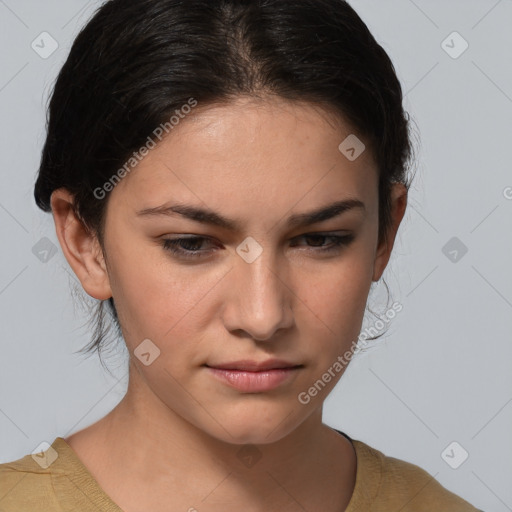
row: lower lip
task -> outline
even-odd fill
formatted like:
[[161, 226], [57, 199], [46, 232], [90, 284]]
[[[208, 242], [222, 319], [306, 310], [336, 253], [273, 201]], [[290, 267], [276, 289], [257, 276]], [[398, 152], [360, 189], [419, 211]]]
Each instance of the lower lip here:
[[222, 369], [207, 367], [212, 374], [219, 379], [240, 391], [253, 393], [269, 391], [274, 389], [288, 380], [297, 373], [300, 367], [295, 367], [256, 371], [247, 371]]

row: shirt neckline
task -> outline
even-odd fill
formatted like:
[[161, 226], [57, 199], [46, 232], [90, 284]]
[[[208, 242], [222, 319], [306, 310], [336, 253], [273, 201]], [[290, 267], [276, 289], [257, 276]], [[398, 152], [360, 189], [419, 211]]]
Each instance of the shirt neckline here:
[[[57, 437], [51, 445], [57, 452], [59, 456], [52, 466], [52, 472], [65, 476], [98, 508], [105, 512], [124, 512], [102, 488], [69, 444], [61, 437]], [[351, 498], [344, 512], [357, 512], [370, 506], [377, 492], [380, 482], [380, 474], [375, 474], [375, 478], [367, 478], [364, 484], [362, 479], [366, 478], [368, 472], [373, 473], [381, 468], [374, 467], [370, 458], [369, 447], [360, 441], [353, 439], [343, 432], [333, 428], [335, 432], [345, 437], [353, 446], [356, 456], [356, 479]], [[53, 482], [57, 493], [57, 498], [62, 505], [75, 506], [76, 504], [69, 503], [63, 504], [61, 498], [67, 494], [59, 491], [59, 485], [66, 486], [66, 481]], [[74, 468], [72, 472], [68, 471], [70, 466]]]
[[[103, 489], [72, 448], [62, 437], [57, 437], [51, 445], [58, 453], [58, 457], [51, 467], [52, 472], [64, 477], [68, 478], [81, 493], [88, 500], [97, 508], [105, 512], [124, 512], [110, 497]], [[54, 479], [53, 484], [57, 495], [56, 498], [66, 511], [70, 507], [76, 507], [76, 503], [70, 503], [66, 502], [66, 498], [70, 494], [65, 490], [70, 486], [64, 478]], [[72, 471], [68, 470], [72, 466]]]

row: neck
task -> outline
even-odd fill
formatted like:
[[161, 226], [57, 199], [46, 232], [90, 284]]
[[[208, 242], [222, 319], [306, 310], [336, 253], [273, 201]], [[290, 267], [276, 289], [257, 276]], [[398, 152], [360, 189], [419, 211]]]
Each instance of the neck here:
[[101, 454], [88, 451], [81, 454], [78, 440], [73, 447], [105, 491], [127, 512], [136, 502], [134, 509], [146, 507], [154, 495], [156, 503], [165, 503], [167, 498], [189, 510], [204, 504], [210, 504], [209, 510], [217, 510], [234, 498], [250, 510], [280, 510], [291, 506], [291, 510], [312, 510], [318, 508], [319, 499], [325, 504], [324, 510], [343, 510], [339, 505], [348, 504], [355, 482], [355, 455], [351, 443], [322, 422], [322, 409], [318, 408], [288, 435], [276, 442], [256, 445], [231, 444], [215, 438], [184, 419], [161, 402], [144, 383], [136, 370], [131, 370], [129, 388], [124, 398], [106, 417], [87, 429], [94, 438], [96, 446], [104, 447]]

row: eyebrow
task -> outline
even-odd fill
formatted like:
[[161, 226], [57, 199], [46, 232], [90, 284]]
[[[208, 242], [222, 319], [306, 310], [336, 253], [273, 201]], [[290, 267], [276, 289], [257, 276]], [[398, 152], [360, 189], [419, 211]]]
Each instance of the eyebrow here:
[[[226, 217], [208, 208], [202, 208], [190, 205], [180, 204], [173, 204], [144, 209], [137, 212], [137, 216], [145, 217], [162, 216], [173, 216], [178, 215], [197, 222], [220, 227], [230, 231], [241, 231], [242, 226], [240, 222]], [[332, 203], [314, 210], [290, 216], [286, 222], [287, 228], [302, 227], [321, 222], [339, 216], [344, 213], [351, 210], [359, 210], [365, 213], [366, 209], [364, 203], [357, 199], [347, 199]]]

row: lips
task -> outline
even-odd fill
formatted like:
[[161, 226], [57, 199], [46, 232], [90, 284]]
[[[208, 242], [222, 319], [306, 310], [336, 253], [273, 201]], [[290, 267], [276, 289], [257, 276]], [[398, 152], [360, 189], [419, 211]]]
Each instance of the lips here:
[[215, 369], [254, 372], [265, 371], [277, 369], [288, 369], [301, 366], [300, 365], [277, 359], [273, 359], [259, 362], [248, 360], [242, 360], [228, 363], [216, 364], [207, 364], [206, 366]]
[[211, 365], [205, 365], [211, 376], [237, 390], [244, 393], [261, 393], [273, 390], [292, 381], [303, 366], [291, 363], [283, 360], [273, 359], [259, 362], [247, 360]]

